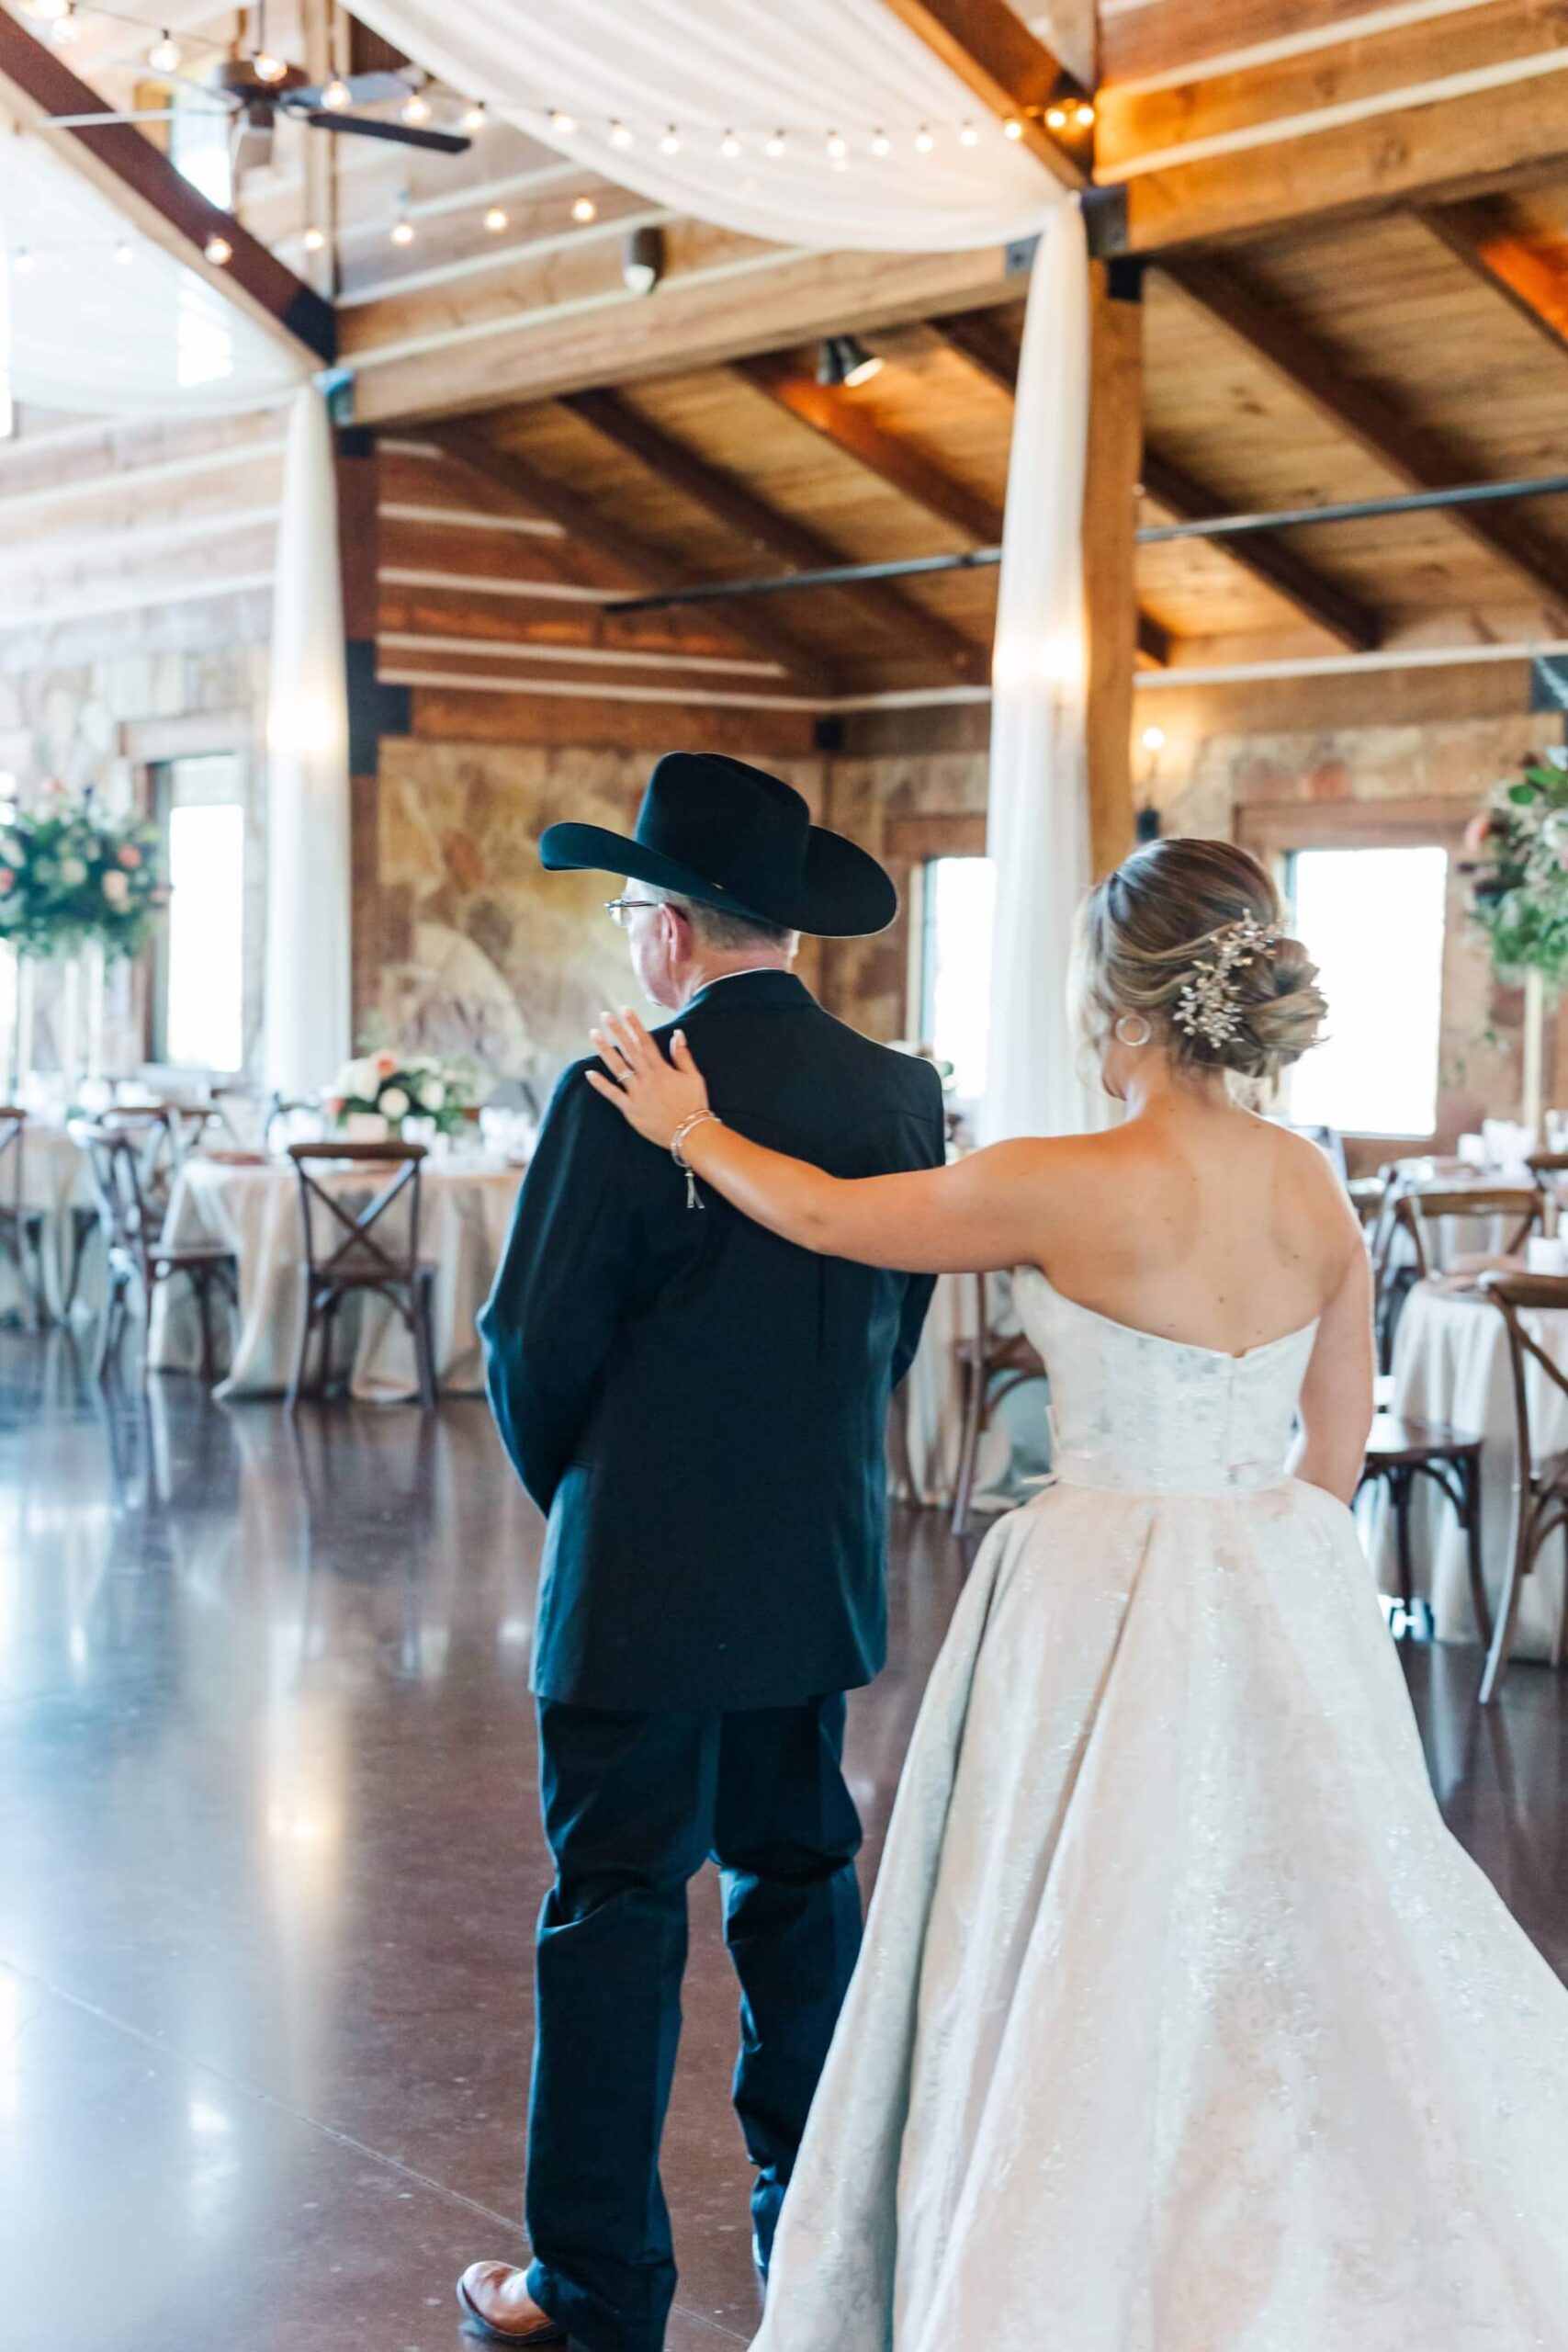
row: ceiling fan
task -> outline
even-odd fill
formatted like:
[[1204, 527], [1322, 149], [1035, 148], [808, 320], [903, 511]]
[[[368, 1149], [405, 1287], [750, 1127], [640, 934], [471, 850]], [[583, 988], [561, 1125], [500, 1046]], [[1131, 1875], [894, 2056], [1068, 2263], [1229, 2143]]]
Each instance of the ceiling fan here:
[[385, 71], [359, 74], [317, 85], [296, 65], [265, 75], [257, 70], [261, 64], [276, 65], [264, 51], [259, 56], [231, 57], [222, 62], [209, 88], [253, 128], [267, 129], [280, 115], [333, 133], [362, 136], [440, 153], [459, 154], [470, 148], [472, 139], [461, 132], [431, 129], [419, 122], [388, 120], [355, 110], [394, 102], [424, 105], [416, 85], [399, 74]]

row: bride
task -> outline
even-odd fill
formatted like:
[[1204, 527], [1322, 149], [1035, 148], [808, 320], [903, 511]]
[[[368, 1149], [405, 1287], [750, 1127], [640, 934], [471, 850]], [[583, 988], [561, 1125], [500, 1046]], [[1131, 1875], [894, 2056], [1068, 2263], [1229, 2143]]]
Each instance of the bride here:
[[751, 1143], [725, 1125], [678, 1031], [671, 1065], [631, 1013], [604, 1022], [599, 1089], [713, 1193], [801, 1247], [906, 1271], [1017, 1268], [1017, 1306], [1051, 1371], [1055, 1483], [993, 1528], [973, 1569], [916, 1728], [855, 1975], [781, 2219], [760, 2352], [927, 2352], [971, 2342], [995, 2352], [1531, 2352], [1568, 2348], [1568, 1996], [1439, 1819], [1400, 1673], [1349, 1515], [1372, 1399], [1367, 1252], [1341, 1186], [1315, 1147], [1238, 1107], [1232, 1076], [1269, 1079], [1313, 1042], [1325, 1007], [1263, 868], [1225, 842], [1171, 839], [1139, 851], [1089, 898], [1079, 954], [1083, 1020], [1126, 1121], [1110, 1133], [1000, 1145], [940, 1171], [844, 1182]]

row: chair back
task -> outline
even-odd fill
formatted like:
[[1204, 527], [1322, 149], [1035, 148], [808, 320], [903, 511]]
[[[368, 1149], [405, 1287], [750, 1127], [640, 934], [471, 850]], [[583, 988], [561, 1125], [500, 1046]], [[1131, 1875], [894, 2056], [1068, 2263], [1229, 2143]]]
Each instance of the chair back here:
[[426, 1155], [424, 1146], [398, 1142], [328, 1142], [298, 1143], [288, 1148], [299, 1181], [305, 1258], [311, 1289], [332, 1286], [374, 1288], [412, 1283], [419, 1264], [422, 1163]]
[[1531, 1363], [1561, 1392], [1568, 1397], [1568, 1373], [1554, 1361], [1520, 1318], [1534, 1309], [1568, 1309], [1568, 1277], [1493, 1272], [1483, 1274], [1478, 1288], [1501, 1310], [1507, 1334], [1517, 1449], [1517, 1472], [1520, 1487], [1529, 1487], [1537, 1460], [1531, 1428], [1529, 1368]]
[[113, 1119], [73, 1122], [70, 1132], [84, 1150], [107, 1248], [111, 1254], [130, 1255], [145, 1278], [149, 1273], [150, 1254], [160, 1239], [165, 1202], [150, 1195], [144, 1179], [145, 1136]]
[[1449, 1189], [1427, 1188], [1402, 1193], [1394, 1204], [1394, 1220], [1410, 1237], [1417, 1272], [1423, 1279], [1442, 1271], [1434, 1229], [1443, 1219], [1503, 1217], [1511, 1221], [1502, 1254], [1512, 1255], [1523, 1248], [1527, 1237], [1541, 1223], [1543, 1198], [1535, 1184], [1517, 1184], [1468, 1185]]

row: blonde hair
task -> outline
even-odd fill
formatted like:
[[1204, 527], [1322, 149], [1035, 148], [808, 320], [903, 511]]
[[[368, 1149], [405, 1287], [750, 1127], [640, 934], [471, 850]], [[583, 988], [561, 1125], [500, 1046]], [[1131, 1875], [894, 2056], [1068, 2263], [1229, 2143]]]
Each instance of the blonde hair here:
[[1218, 1069], [1269, 1084], [1318, 1041], [1327, 1007], [1316, 983], [1317, 970], [1302, 944], [1280, 930], [1271, 948], [1231, 967], [1227, 997], [1237, 1016], [1231, 1034], [1217, 1040], [1182, 1026], [1177, 1016], [1183, 992], [1195, 981], [1199, 962], [1213, 959], [1217, 934], [1247, 921], [1274, 931], [1283, 922], [1280, 899], [1269, 871], [1248, 851], [1222, 840], [1179, 837], [1158, 840], [1140, 849], [1095, 888], [1085, 903], [1080, 928], [1077, 988], [1080, 1021], [1088, 1040], [1101, 1052], [1122, 1015], [1142, 1015], [1178, 1067]]

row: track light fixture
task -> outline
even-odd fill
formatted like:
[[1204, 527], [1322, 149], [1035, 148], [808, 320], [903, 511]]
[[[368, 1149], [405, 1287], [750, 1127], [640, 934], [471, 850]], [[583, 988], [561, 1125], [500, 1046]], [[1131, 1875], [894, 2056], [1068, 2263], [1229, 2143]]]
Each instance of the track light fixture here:
[[664, 276], [666, 253], [663, 230], [649, 224], [631, 232], [624, 241], [622, 254], [622, 276], [628, 291], [639, 296], [650, 294]]
[[831, 388], [852, 388], [870, 381], [885, 365], [880, 356], [873, 353], [853, 334], [840, 334], [826, 337], [819, 345], [816, 379], [822, 386]]

